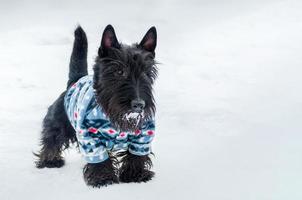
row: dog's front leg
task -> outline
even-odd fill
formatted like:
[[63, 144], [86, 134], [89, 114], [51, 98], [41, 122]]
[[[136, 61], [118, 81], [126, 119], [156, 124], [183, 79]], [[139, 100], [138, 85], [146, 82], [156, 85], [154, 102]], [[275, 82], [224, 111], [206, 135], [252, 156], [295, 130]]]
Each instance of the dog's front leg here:
[[83, 171], [84, 181], [85, 179], [86, 184], [94, 187], [98, 187], [110, 185], [114, 183], [118, 183], [117, 171], [116, 164], [116, 159], [113, 157], [111, 157], [106, 160], [99, 163], [87, 163], [84, 168]]
[[122, 163], [120, 170], [120, 174], [119, 178], [121, 182], [129, 183], [130, 182], [146, 182], [152, 179], [153, 178], [155, 173], [153, 171], [149, 171], [152, 166], [152, 162], [149, 156], [150, 155], [145, 155], [141, 156], [135, 155], [127, 151], [120, 154], [118, 155], [122, 157], [121, 161]]

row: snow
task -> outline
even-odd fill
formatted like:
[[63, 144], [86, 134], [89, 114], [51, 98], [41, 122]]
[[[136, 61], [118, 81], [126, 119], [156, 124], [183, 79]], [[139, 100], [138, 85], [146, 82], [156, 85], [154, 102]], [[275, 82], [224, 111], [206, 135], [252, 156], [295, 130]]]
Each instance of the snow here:
[[[77, 199], [94, 198], [159, 200], [163, 199], [260, 200], [298, 200], [302, 199], [302, 145], [301, 141], [302, 121], [302, 44], [302, 2], [297, 0], [235, 0], [149, 1], [145, 0], [139, 1], [59, 1], [7, 1], [0, 4], [0, 89], [1, 93], [0, 104], [0, 200], [33, 199]], [[89, 44], [89, 61], [90, 70], [100, 42], [102, 30], [109, 22], [114, 26], [118, 37], [122, 41], [128, 43], [139, 41], [150, 26], [155, 25], [158, 31], [157, 59], [160, 63], [159, 68], [159, 76], [155, 88], [157, 103], [157, 126], [156, 137], [153, 145], [155, 178], [151, 182], [144, 184], [120, 184], [98, 189], [87, 187], [82, 179], [82, 168], [85, 163], [73, 148], [65, 152], [66, 166], [59, 169], [35, 169], [32, 152], [38, 150], [38, 146], [42, 120], [47, 108], [65, 88], [69, 60], [73, 39], [73, 31], [77, 23], [81, 24], [88, 36]]]

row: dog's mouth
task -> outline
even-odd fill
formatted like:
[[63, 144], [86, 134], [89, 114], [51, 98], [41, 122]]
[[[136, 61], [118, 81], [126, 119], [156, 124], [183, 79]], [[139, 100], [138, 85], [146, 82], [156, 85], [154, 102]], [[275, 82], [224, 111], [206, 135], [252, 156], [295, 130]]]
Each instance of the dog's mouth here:
[[122, 120], [123, 120], [131, 127], [138, 127], [140, 123], [144, 117], [144, 112], [129, 112], [125, 114], [124, 114], [122, 118]]
[[152, 118], [148, 109], [141, 110], [143, 111], [141, 112], [136, 112], [132, 110], [128, 109], [130, 110], [120, 111], [122, 110], [117, 111], [115, 115], [109, 112], [107, 115], [110, 120], [111, 124], [115, 127], [114, 128], [120, 131], [134, 132], [142, 128], [142, 127], [146, 121]]
[[129, 111], [125, 113], [118, 116], [120, 117], [115, 120], [112, 120], [112, 121], [116, 127], [117, 128], [122, 131], [135, 131], [139, 129], [144, 121], [145, 116], [144, 112], [137, 112]]

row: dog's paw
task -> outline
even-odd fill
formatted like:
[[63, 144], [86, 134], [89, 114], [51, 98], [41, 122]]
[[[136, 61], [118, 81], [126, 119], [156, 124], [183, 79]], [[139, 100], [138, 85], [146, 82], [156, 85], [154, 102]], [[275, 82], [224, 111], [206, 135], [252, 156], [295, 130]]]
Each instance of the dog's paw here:
[[151, 180], [154, 176], [156, 174], [152, 171], [146, 170], [144, 170], [140, 172], [135, 172], [123, 171], [120, 175], [120, 181], [125, 183], [136, 182], [136, 183], [147, 182]]
[[115, 171], [116, 171], [112, 164], [110, 160], [108, 158], [108, 160], [101, 162], [103, 163], [89, 164], [91, 163], [86, 164], [86, 165], [83, 170], [84, 179], [87, 185], [94, 187], [98, 187], [107, 186], [116, 183], [118, 183], [118, 178]]
[[62, 159], [56, 159], [54, 160], [39, 160], [35, 162], [37, 163], [35, 163], [37, 168], [58, 168], [62, 167], [65, 163], [66, 162]]
[[97, 177], [89, 177], [85, 178], [85, 180], [86, 184], [90, 186], [99, 188], [105, 186], [111, 185], [115, 183], [118, 183], [118, 180], [116, 176], [106, 177], [99, 176]]

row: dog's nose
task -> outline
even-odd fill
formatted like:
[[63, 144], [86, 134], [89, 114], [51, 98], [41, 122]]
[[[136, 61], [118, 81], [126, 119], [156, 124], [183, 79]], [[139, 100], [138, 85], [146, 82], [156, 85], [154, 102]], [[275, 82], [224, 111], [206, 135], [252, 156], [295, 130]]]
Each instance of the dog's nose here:
[[142, 111], [145, 107], [145, 101], [141, 99], [135, 99], [131, 101], [131, 105], [132, 111], [136, 112], [140, 112], [138, 113], [142, 112]]

